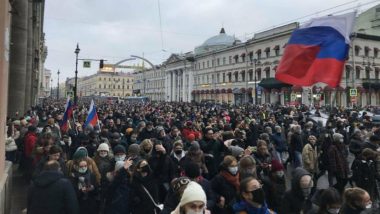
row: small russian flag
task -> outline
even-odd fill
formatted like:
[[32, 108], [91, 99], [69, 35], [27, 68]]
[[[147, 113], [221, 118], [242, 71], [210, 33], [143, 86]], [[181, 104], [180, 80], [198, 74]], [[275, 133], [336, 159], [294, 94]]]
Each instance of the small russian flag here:
[[89, 125], [90, 123], [93, 127], [94, 126], [98, 123], [98, 117], [96, 109], [96, 107], [93, 100], [91, 102], [90, 108], [88, 112], [87, 118], [85, 123], [85, 127]]
[[69, 96], [67, 99], [67, 101], [65, 107], [65, 111], [63, 117], [63, 118], [60, 124], [61, 130], [65, 132], [68, 130], [69, 126], [69, 121], [73, 116], [73, 105], [71, 100]]
[[338, 86], [341, 80], [344, 65], [348, 55], [350, 39], [350, 35], [352, 31], [356, 13], [354, 12], [336, 16], [329, 16], [313, 19], [296, 30], [292, 34], [285, 49], [284, 54], [279, 64], [275, 78], [281, 81], [290, 84], [302, 86], [309, 86], [319, 82], [325, 83], [332, 87]]

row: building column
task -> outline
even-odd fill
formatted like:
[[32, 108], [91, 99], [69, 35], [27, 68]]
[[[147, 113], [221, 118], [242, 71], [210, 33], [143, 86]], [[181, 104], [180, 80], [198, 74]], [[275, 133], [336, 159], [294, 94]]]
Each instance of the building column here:
[[24, 108], [27, 112], [31, 106], [32, 86], [32, 79], [34, 79], [34, 77], [32, 77], [33, 69], [33, 2], [29, 0], [28, 2], [27, 23], [28, 27], [27, 28], [27, 51], [26, 70], [26, 74], [25, 91], [25, 95], [24, 100], [25, 98]]
[[14, 117], [17, 111], [22, 116], [25, 112], [25, 104], [26, 74], [27, 52], [27, 42], [28, 34], [27, 30], [28, 24], [28, 2], [24, 0], [14, 0], [13, 3], [13, 9], [11, 29], [11, 33], [12, 37], [11, 40], [9, 69], [9, 81], [13, 84], [9, 84], [8, 97], [8, 116]]

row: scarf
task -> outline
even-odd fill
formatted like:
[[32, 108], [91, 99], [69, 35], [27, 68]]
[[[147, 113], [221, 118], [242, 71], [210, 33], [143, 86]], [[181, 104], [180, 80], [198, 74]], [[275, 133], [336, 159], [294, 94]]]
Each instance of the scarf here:
[[226, 182], [228, 182], [234, 186], [237, 191], [239, 191], [240, 190], [239, 173], [235, 175], [235, 176], [230, 173], [226, 171], [222, 171], [221, 170], [220, 175], [228, 181]]

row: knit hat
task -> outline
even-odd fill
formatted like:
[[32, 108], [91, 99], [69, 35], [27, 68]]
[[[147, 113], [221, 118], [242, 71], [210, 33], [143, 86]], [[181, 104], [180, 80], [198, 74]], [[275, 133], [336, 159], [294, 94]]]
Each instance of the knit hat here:
[[117, 171], [121, 169], [124, 165], [124, 161], [116, 161], [115, 166], [115, 171]]
[[173, 148], [179, 147], [178, 146], [183, 148], [183, 143], [179, 140], [177, 141], [175, 141], [173, 145]]
[[128, 128], [127, 127], [126, 132], [128, 135], [133, 132], [133, 128]]
[[244, 151], [244, 149], [238, 146], [229, 146], [229, 149], [231, 153], [231, 155], [235, 157], [236, 158], [237, 158], [242, 155], [242, 154]]
[[139, 155], [140, 153], [140, 146], [137, 144], [131, 144], [128, 148], [128, 154], [131, 155]]
[[72, 158], [76, 160], [86, 158], [88, 156], [88, 152], [86, 148], [84, 147], [79, 147], [76, 151], [73, 156], [74, 157]]
[[109, 152], [109, 147], [107, 143], [101, 143], [98, 147], [97, 151], [105, 151]]
[[117, 145], [113, 150], [114, 154], [121, 153], [126, 153], [126, 151], [125, 147], [121, 145]]
[[191, 142], [195, 140], [195, 135], [192, 133], [187, 136], [187, 140]]
[[187, 186], [185, 190], [184, 191], [179, 204], [179, 207], [182, 207], [187, 204], [191, 202], [200, 201], [204, 203], [205, 205], [207, 202], [207, 200], [206, 195], [203, 189], [198, 183], [191, 181]]
[[272, 172], [283, 171], [284, 169], [283, 165], [278, 160], [274, 159], [274, 161], [273, 159], [271, 163], [272, 167], [271, 168]]

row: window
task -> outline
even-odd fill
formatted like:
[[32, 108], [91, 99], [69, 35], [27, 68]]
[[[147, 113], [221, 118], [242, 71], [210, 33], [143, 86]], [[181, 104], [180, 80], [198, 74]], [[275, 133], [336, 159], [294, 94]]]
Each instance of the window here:
[[261, 49], [259, 49], [256, 51], [257, 57], [258, 60], [261, 59]]
[[106, 89], [106, 84], [104, 84], [104, 89]]
[[111, 81], [111, 78], [109, 78], [109, 81]]
[[118, 85], [118, 89], [120, 89], [120, 85]]
[[375, 79], [379, 79], [379, 70], [375, 70]]
[[257, 80], [260, 81], [261, 81], [261, 70], [258, 70], [257, 73]]
[[202, 65], [202, 69], [206, 68], [205, 67], [205, 62], [203, 60]]
[[220, 60], [221, 59], [217, 58], [217, 66], [221, 65], [220, 64]]
[[216, 66], [215, 65], [215, 60], [213, 58], [212, 63], [212, 67]]
[[226, 63], [226, 59], [227, 58], [223, 57], [223, 65], [227, 64]]
[[252, 69], [249, 73], [249, 81], [252, 81], [253, 79], [253, 73]]
[[367, 58], [369, 56], [370, 48], [366, 46], [364, 50], [364, 53]]
[[103, 78], [99, 77], [99, 81], [103, 80], [101, 79]]
[[225, 78], [226, 76], [224, 72], [223, 74], [223, 78], [222, 76], [223, 79], [223, 83], [227, 82], [225, 80]]
[[241, 56], [242, 60], [242, 62], [245, 62], [245, 56], [247, 56], [243, 53]]
[[101, 84], [99, 84], [99, 90], [101, 88]]
[[207, 68], [211, 67], [210, 66], [209, 61], [207, 61]]
[[206, 75], [207, 81], [208, 84], [209, 82], [209, 77], [210, 76]]
[[238, 72], [235, 72], [234, 74], [235, 78], [235, 82], [238, 82]]
[[374, 57], [377, 58], [378, 56], [379, 49], [378, 48], [374, 48]]
[[228, 73], [228, 82], [232, 82], [232, 73]]
[[129, 85], [127, 85], [127, 89], [129, 89]]
[[233, 62], [237, 63], [240, 62], [238, 61], [239, 59], [238, 55], [235, 55], [234, 58], [235, 61]]
[[113, 89], [115, 89], [115, 85], [113, 85]]
[[370, 72], [369, 67], [366, 67], [366, 77], [364, 78], [369, 79], [370, 79]]
[[348, 70], [346, 70], [346, 79], [349, 79], [350, 77], [350, 71]]
[[220, 81], [220, 74], [218, 72], [217, 77], [217, 83], [221, 82]]
[[269, 78], [270, 76], [270, 70], [266, 70], [266, 78]]
[[354, 49], [355, 51], [355, 56], [359, 56], [361, 47], [356, 45]]
[[241, 77], [243, 78], [241, 78], [244, 83], [245, 79], [245, 71], [242, 71], [241, 73]]
[[270, 56], [270, 49], [268, 46], [265, 50], [266, 58], [269, 58]]
[[232, 56], [229, 56], [229, 64], [232, 64]]
[[278, 45], [277, 44], [274, 48], [275, 54], [275, 56], [279, 56], [279, 54], [280, 46]]
[[360, 79], [360, 70], [358, 69], [356, 69], [356, 79]]

